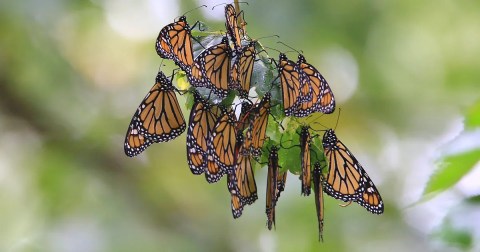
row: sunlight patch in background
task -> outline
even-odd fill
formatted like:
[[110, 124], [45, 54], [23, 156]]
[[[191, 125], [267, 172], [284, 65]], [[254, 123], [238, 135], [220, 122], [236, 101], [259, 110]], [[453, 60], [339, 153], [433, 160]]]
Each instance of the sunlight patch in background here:
[[82, 251], [98, 252], [105, 251], [104, 244], [104, 235], [100, 226], [87, 216], [86, 218], [80, 217], [76, 217], [60, 221], [47, 236], [47, 243], [50, 251], [55, 252], [84, 252]]
[[37, 151], [42, 147], [41, 138], [35, 131], [19, 121], [9, 119], [5, 124], [0, 123], [0, 129], [3, 133], [0, 136], [0, 199], [0, 211], [2, 219], [0, 219], [2, 228], [0, 230], [0, 251], [26, 251], [26, 248], [31, 248], [34, 244], [38, 244], [38, 239], [42, 231], [45, 220], [41, 215], [42, 197], [39, 196], [35, 186], [36, 178], [32, 173], [33, 168], [29, 166], [31, 160], [34, 160], [37, 156]]
[[472, 169], [472, 170], [463, 177], [458, 183], [456, 187], [464, 194], [468, 197], [472, 197], [480, 194], [480, 185], [479, 181], [480, 175], [480, 163], [477, 163]]
[[[327, 81], [335, 96], [337, 104], [345, 103], [355, 92], [358, 86], [358, 78], [359, 74], [357, 61], [349, 51], [341, 47], [333, 47], [328, 49], [319, 56], [318, 56], [310, 63], [313, 65], [319, 70]], [[316, 62], [320, 62], [320, 64], [316, 64]]]
[[447, 192], [437, 196], [424, 203], [405, 209], [403, 213], [406, 223], [412, 227], [413, 229], [418, 231], [425, 235], [430, 234], [434, 229], [439, 227], [450, 209], [454, 206], [459, 204], [462, 200], [456, 195], [450, 192]]
[[260, 248], [262, 252], [272, 252], [277, 251], [276, 244], [276, 240], [274, 235], [269, 231], [265, 231], [260, 234], [259, 239]]
[[454, 140], [449, 143], [443, 148], [442, 155], [443, 156], [459, 154], [465, 152], [472, 151], [472, 150], [480, 148], [480, 128], [472, 131], [465, 131], [460, 133]]
[[172, 22], [175, 18], [179, 16], [180, 11], [177, 1], [165, 1], [143, 0], [136, 1], [126, 0], [115, 1], [111, 0], [106, 0], [103, 3], [109, 25], [118, 33], [125, 37], [136, 40], [147, 40], [152, 38], [152, 34], [158, 33], [161, 27]]
[[[204, 1], [205, 0], [201, 0], [197, 1], [198, 6], [205, 5], [207, 5], [207, 8], [202, 8], [200, 9], [204, 17], [210, 20], [220, 21], [224, 21], [225, 19], [225, 4], [223, 3], [232, 3], [233, 5], [233, 1], [212, 0], [208, 0]], [[220, 6], [216, 6], [212, 11], [212, 7], [216, 5]]]

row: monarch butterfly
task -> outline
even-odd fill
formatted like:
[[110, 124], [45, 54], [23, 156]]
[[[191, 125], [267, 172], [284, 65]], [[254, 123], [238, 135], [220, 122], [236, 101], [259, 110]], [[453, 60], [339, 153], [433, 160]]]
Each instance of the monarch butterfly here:
[[223, 176], [225, 171], [233, 171], [235, 166], [236, 159], [235, 154], [236, 139], [237, 135], [236, 130], [236, 122], [234, 112], [230, 109], [222, 108], [222, 113], [217, 120], [209, 138], [208, 147], [207, 168], [205, 172], [207, 180], [210, 184], [216, 182]]
[[[231, 195], [231, 206], [232, 214], [235, 219], [240, 217], [242, 214], [244, 205], [244, 201], [241, 198], [239, 194], [240, 190], [238, 185], [239, 185], [237, 178], [237, 170], [234, 171], [236, 172], [229, 172], [227, 176], [227, 187]], [[235, 154], [233, 154], [237, 157], [237, 159], [240, 154], [242, 145], [243, 145], [243, 134], [240, 132], [238, 132], [237, 135], [235, 147]]]
[[124, 145], [126, 155], [131, 157], [136, 155], [144, 150], [153, 142], [167, 142], [179, 136], [186, 129], [186, 124], [181, 110], [171, 81], [160, 70], [156, 77], [156, 82], [139, 106], [133, 117], [128, 130]]
[[237, 158], [235, 170], [236, 184], [238, 187], [239, 196], [244, 204], [251, 204], [258, 199], [256, 183], [253, 170], [252, 163], [252, 158], [250, 154], [246, 148], [242, 132], [237, 132], [237, 145], [239, 146], [237, 154], [236, 153]]
[[323, 237], [324, 215], [324, 208], [323, 187], [324, 179], [322, 174], [321, 169], [320, 163], [316, 162], [314, 165], [313, 176], [315, 199], [316, 209], [318, 222], [319, 236], [319, 240], [323, 241]]
[[225, 7], [226, 27], [227, 31], [233, 42], [235, 48], [237, 51], [241, 47], [241, 43], [240, 30], [238, 26], [237, 15], [236, 11], [233, 5], [229, 4], [228, 3]]
[[240, 217], [242, 213], [244, 205], [254, 203], [258, 198], [257, 193], [257, 189], [254, 175], [251, 162], [251, 157], [245, 149], [244, 142], [244, 138], [242, 132], [237, 132], [237, 139], [235, 155], [237, 159], [236, 163], [235, 172], [230, 172], [227, 178], [227, 182], [228, 188], [231, 194], [231, 205], [233, 217], [236, 218]]
[[301, 193], [305, 196], [310, 195], [311, 191], [311, 167], [310, 163], [311, 159], [310, 149], [311, 137], [309, 131], [309, 127], [304, 125], [301, 129], [300, 138], [300, 153], [302, 172], [300, 178], [302, 182], [301, 189]]
[[232, 53], [226, 36], [224, 36], [219, 44], [217, 44], [206, 49], [195, 58], [193, 66], [187, 71], [187, 76], [191, 85], [197, 87], [208, 87], [212, 89], [214, 93], [223, 98], [229, 93], [228, 84], [230, 80], [230, 73]]
[[157, 53], [161, 58], [172, 59], [182, 70], [187, 71], [193, 63], [193, 54], [191, 38], [191, 29], [187, 21], [185, 16], [181, 16], [179, 20], [166, 26], [162, 28], [157, 38], [155, 46]]
[[329, 171], [325, 185], [325, 189], [328, 194], [333, 197], [345, 201], [352, 201], [356, 202], [374, 214], [382, 214], [384, 210], [384, 204], [379, 192], [373, 182], [358, 161], [348, 149], [336, 136], [333, 130], [331, 129], [325, 132], [322, 143], [324, 147], [325, 153], [329, 162]]
[[252, 123], [252, 139], [251, 152], [253, 156], [260, 156], [263, 145], [266, 138], [266, 131], [268, 123], [268, 117], [270, 112], [271, 104], [271, 93], [266, 93], [260, 102], [255, 108], [255, 118]]
[[216, 121], [219, 113], [219, 110], [217, 106], [213, 105], [203, 98], [196, 92], [194, 92], [194, 99], [195, 101], [190, 114], [186, 140], [187, 152], [187, 160], [192, 173], [198, 175], [203, 173], [207, 168], [207, 157], [208, 147], [207, 143]]
[[266, 193], [266, 204], [267, 226], [270, 231], [273, 225], [271, 224], [275, 225], [275, 207], [277, 199], [277, 186], [278, 162], [278, 147], [273, 146], [269, 153], [268, 166], [267, 184]]
[[279, 62], [277, 66], [278, 73], [280, 78], [280, 82], [281, 86], [284, 110], [286, 116], [292, 116], [297, 108], [298, 105], [297, 100], [299, 96], [300, 89], [300, 85], [299, 74], [295, 63], [287, 58], [285, 54], [281, 53], [279, 55]]
[[328, 114], [333, 112], [335, 108], [335, 100], [332, 92], [327, 82], [324, 77], [320, 74], [318, 70], [307, 62], [302, 54], [299, 54], [297, 63], [297, 67], [300, 77], [301, 86], [310, 88], [303, 88], [300, 90], [311, 90], [310, 95], [303, 99], [295, 113], [295, 116], [302, 117], [318, 111], [323, 113]]
[[232, 67], [231, 76], [230, 88], [238, 90], [240, 98], [247, 98], [250, 88], [253, 69], [256, 53], [255, 49], [256, 41], [251, 41], [248, 45], [242, 48], [236, 57]]
[[329, 166], [329, 171], [327, 175], [325, 186], [325, 191], [331, 196], [346, 202], [349, 201], [354, 201], [363, 196], [368, 178], [366, 173], [358, 161], [348, 149], [336, 136], [333, 130], [329, 129], [325, 133], [323, 137], [322, 143]]

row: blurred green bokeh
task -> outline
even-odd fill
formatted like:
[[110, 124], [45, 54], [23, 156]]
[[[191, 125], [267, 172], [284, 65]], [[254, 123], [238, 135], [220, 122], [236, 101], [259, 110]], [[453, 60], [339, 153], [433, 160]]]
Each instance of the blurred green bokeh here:
[[[412, 205], [419, 200], [435, 167], [435, 160], [444, 155], [445, 147], [463, 130], [462, 117], [480, 97], [480, 1], [255, 1], [242, 5], [248, 25], [248, 34], [253, 38], [277, 34], [282, 41], [304, 52], [305, 57], [320, 70], [330, 83], [342, 112], [336, 132], [356, 155], [377, 185], [386, 204], [385, 215], [374, 216], [355, 204], [346, 208], [338, 207], [338, 201], [326, 198], [325, 243], [319, 243], [313, 197], [301, 197], [298, 177], [289, 174], [285, 193], [278, 199], [276, 231], [267, 231], [264, 201], [266, 169], [257, 170], [258, 201], [252, 206], [247, 206], [241, 219], [233, 220], [230, 211], [230, 200], [225, 181], [210, 185], [202, 177], [190, 174], [185, 157], [185, 134], [170, 143], [154, 145], [137, 158], [127, 158], [123, 152], [124, 135], [134, 110], [152, 85], [160, 64], [166, 64], [164, 71], [168, 74], [175, 66], [170, 62], [160, 60], [154, 49], [154, 42], [160, 29], [181, 14], [202, 4], [213, 5], [224, 1], [110, 1], [28, 1], [4, 1], [0, 3], [0, 163], [0, 251], [368, 251], [451, 251], [480, 249], [480, 204], [466, 199], [479, 194], [478, 176], [466, 181], [432, 200]], [[209, 8], [188, 13], [188, 21], [202, 20], [215, 30], [224, 30], [222, 6], [213, 11]], [[334, 127], [337, 115], [321, 117], [322, 124]], [[285, 51], [290, 50], [270, 40], [262, 44]], [[478, 127], [478, 113], [467, 121], [471, 127]], [[449, 222], [442, 225], [445, 215]]]

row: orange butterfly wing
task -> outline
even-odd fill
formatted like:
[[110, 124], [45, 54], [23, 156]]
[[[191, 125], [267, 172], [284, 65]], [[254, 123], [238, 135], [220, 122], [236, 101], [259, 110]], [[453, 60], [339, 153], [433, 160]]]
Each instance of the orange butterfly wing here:
[[300, 82], [299, 78], [299, 74], [296, 69], [295, 63], [288, 59], [282, 52], [279, 57], [279, 62], [277, 68], [279, 74], [283, 100], [284, 110], [286, 116], [292, 116], [296, 110], [298, 105], [297, 100], [299, 96]]
[[156, 78], [156, 82], [139, 106], [132, 119], [128, 129], [124, 145], [126, 154], [131, 157], [137, 155], [146, 149], [150, 145], [155, 142], [166, 142], [174, 139], [184, 132], [186, 124], [175, 93], [174, 88], [170, 80], [160, 71]]
[[155, 47], [158, 55], [163, 58], [172, 59], [182, 70], [186, 71], [193, 63], [193, 54], [191, 38], [190, 28], [186, 20], [186, 16], [179, 17], [179, 21], [172, 23], [164, 27], [160, 32], [157, 38]]
[[246, 46], [242, 48], [241, 52], [237, 56], [232, 67], [231, 76], [230, 88], [235, 89], [239, 91], [239, 96], [242, 98], [247, 98], [250, 89], [256, 52], [255, 47], [256, 42], [252, 41]]
[[211, 104], [206, 100], [203, 99], [199, 94], [194, 92], [195, 102], [190, 113], [188, 130], [187, 131], [187, 158], [189, 166], [193, 174], [202, 174], [207, 168], [207, 157], [208, 147], [207, 143], [218, 116], [218, 107]]

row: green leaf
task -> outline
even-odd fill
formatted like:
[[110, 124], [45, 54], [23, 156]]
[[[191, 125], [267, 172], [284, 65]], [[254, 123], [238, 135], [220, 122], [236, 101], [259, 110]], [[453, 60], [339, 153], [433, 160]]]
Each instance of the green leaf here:
[[455, 155], [445, 157], [440, 161], [441, 165], [438, 170], [434, 173], [430, 179], [424, 192], [424, 196], [431, 193], [437, 193], [448, 189], [457, 183], [464, 175], [468, 173], [479, 160], [480, 154], [480, 149], [476, 149], [471, 151]]
[[301, 170], [301, 169], [300, 148], [295, 146], [290, 149], [281, 149], [279, 152], [281, 157], [279, 161], [280, 165], [283, 169], [281, 170], [288, 170], [292, 173], [295, 174], [299, 174]]
[[433, 236], [441, 239], [445, 243], [463, 250], [468, 250], [472, 248], [473, 242], [472, 236], [471, 232], [465, 230], [461, 230], [452, 226], [451, 222], [448, 218], [442, 225], [441, 230], [433, 234]]
[[471, 197], [470, 197], [465, 200], [468, 203], [478, 205], [480, 204], [480, 195], [476, 195]]
[[468, 129], [472, 129], [478, 127], [480, 127], [480, 100], [479, 100], [471, 107], [469, 109], [466, 115], [465, 120], [465, 127]]
[[188, 90], [189, 86], [190, 88], [190, 82], [189, 84], [188, 79], [186, 73], [183, 71], [178, 71], [175, 76], [175, 78], [177, 85], [180, 91], [181, 90]]

